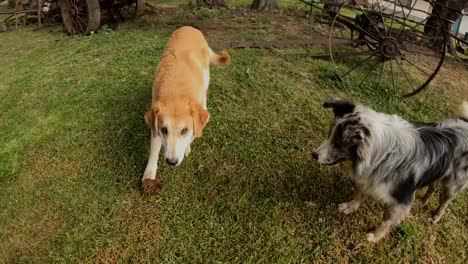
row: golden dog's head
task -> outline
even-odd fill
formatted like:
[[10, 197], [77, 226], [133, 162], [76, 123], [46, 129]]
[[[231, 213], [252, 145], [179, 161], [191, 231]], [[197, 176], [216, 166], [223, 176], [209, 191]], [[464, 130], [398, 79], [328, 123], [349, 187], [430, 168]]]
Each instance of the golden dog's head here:
[[161, 99], [155, 102], [151, 109], [146, 113], [145, 118], [146, 123], [151, 129], [152, 137], [156, 137], [161, 143], [165, 150], [165, 158], [168, 164], [177, 166], [183, 161], [186, 151], [193, 139], [201, 136], [203, 129], [209, 121], [210, 115], [208, 111], [203, 108], [200, 104], [184, 98]]

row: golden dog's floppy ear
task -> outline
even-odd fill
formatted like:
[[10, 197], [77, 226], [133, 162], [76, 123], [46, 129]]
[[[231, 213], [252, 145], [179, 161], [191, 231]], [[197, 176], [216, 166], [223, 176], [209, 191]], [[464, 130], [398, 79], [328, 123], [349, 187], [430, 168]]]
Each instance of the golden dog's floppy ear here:
[[152, 136], [155, 137], [157, 133], [157, 122], [156, 120], [159, 110], [156, 106], [153, 106], [145, 115], [145, 121], [149, 128], [151, 128], [152, 132]]
[[192, 114], [193, 118], [194, 128], [195, 137], [200, 137], [202, 133], [203, 128], [205, 127], [208, 122], [210, 117], [210, 113], [201, 106], [200, 104], [196, 103], [191, 103]]

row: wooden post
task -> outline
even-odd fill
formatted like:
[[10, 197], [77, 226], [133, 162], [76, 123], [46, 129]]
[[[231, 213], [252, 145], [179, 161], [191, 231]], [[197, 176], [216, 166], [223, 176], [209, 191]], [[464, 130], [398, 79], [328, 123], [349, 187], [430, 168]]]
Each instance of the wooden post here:
[[41, 24], [42, 10], [42, 0], [38, 0], [38, 5], [37, 9], [38, 8], [37, 12], [38, 20], [38, 25], [41, 26], [42, 22]]
[[18, 27], [18, 13], [19, 1], [21, 0], [16, 0], [15, 3], [15, 28], [17, 31]]

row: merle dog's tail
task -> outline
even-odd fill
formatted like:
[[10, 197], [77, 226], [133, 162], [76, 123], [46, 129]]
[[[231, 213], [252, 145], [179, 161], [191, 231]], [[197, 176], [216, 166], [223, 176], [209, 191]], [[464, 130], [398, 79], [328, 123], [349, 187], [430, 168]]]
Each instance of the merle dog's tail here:
[[468, 101], [464, 101], [460, 107], [460, 117], [464, 119], [468, 120]]

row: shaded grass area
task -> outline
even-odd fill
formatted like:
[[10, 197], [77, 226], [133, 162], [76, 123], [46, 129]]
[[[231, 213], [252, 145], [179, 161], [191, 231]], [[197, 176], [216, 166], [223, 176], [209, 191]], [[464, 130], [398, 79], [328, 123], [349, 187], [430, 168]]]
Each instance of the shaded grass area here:
[[361, 89], [337, 81], [329, 62], [310, 58], [306, 55], [315, 49], [251, 50], [230, 51], [234, 63], [226, 69], [213, 68], [208, 104], [212, 116], [202, 138], [196, 142], [190, 155], [179, 168], [174, 169], [161, 164], [158, 172], [164, 184], [162, 194], [155, 196], [143, 196], [138, 186], [148, 157], [149, 133], [142, 116], [149, 107], [154, 70], [170, 33], [182, 24], [196, 25], [206, 33], [210, 42], [251, 39], [268, 39], [317, 33], [303, 19], [281, 15], [218, 12], [198, 13], [171, 11], [124, 24], [116, 31], [107, 31], [88, 37], [67, 37], [58, 26], [38, 31], [27, 28], [19, 32], [3, 33], [0, 45], [0, 104], [2, 108], [0, 124], [0, 257], [3, 262], [173, 262], [378, 262], [425, 262], [429, 261], [462, 262], [466, 259], [468, 210], [466, 194], [458, 198], [440, 225], [431, 225], [427, 219], [437, 204], [435, 198], [426, 209], [415, 208], [412, 216], [379, 245], [370, 245], [365, 240], [365, 232], [380, 221], [382, 212], [378, 205], [370, 202], [352, 217], [341, 216], [337, 211], [337, 203], [351, 199], [356, 190], [339, 168], [320, 167], [312, 160], [311, 151], [325, 138], [331, 113], [321, 107], [322, 101], [337, 96], [351, 98], [370, 105], [379, 110], [399, 114], [414, 120], [426, 121], [452, 116], [452, 111], [466, 94], [466, 87], [444, 79], [458, 72], [459, 84], [467, 83], [466, 70], [450, 63], [432, 88], [418, 97], [403, 101], [371, 87]]

